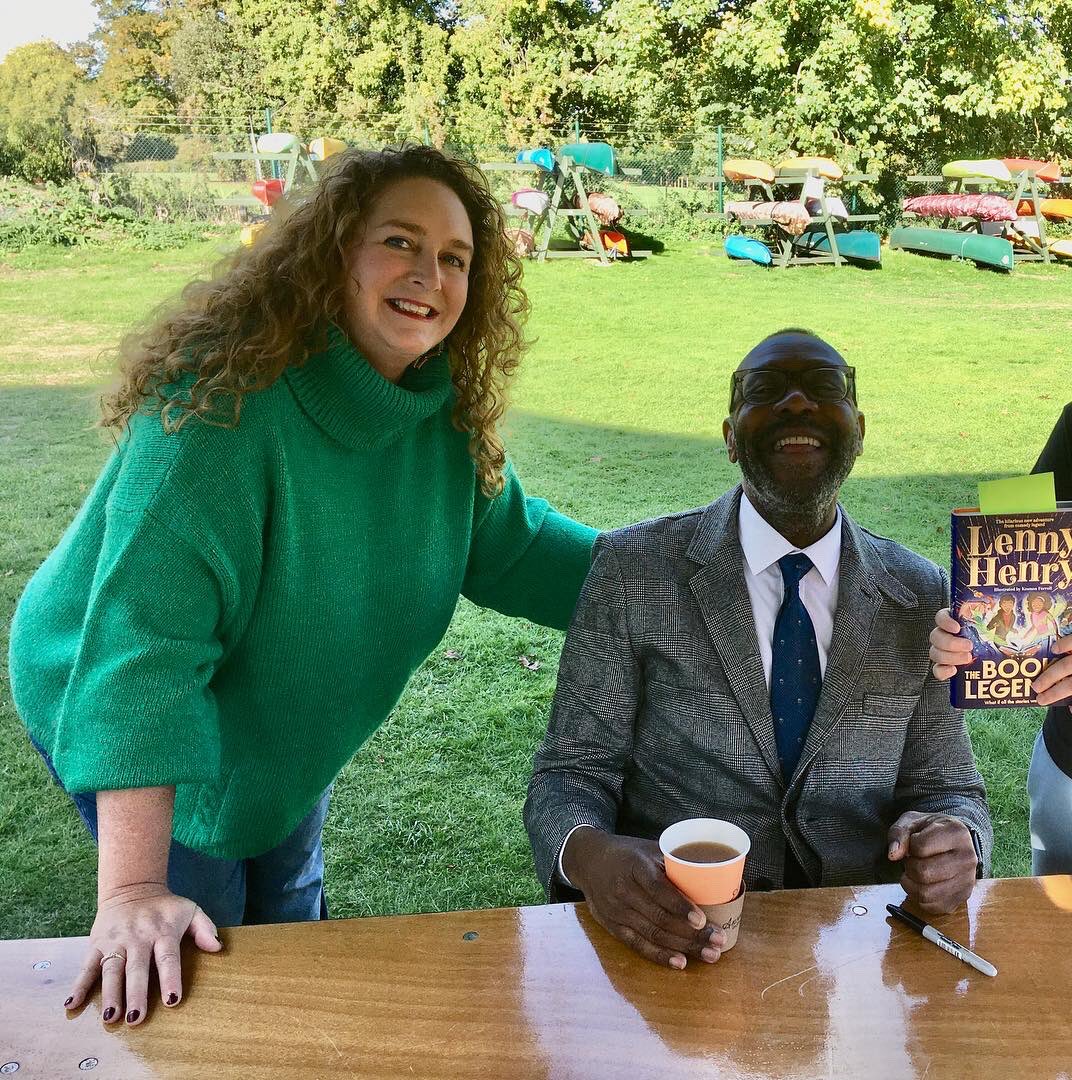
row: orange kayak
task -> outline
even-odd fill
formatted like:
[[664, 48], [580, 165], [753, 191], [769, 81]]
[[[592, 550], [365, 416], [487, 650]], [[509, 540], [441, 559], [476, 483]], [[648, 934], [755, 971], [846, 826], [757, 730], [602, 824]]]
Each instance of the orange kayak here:
[[768, 183], [773, 182], [775, 174], [774, 169], [765, 162], [754, 159], [743, 159], [729, 158], [724, 161], [723, 170], [725, 177], [731, 181], [757, 180]]
[[1061, 176], [1060, 166], [1053, 162], [1045, 162], [1033, 159], [1015, 158], [1001, 159], [1012, 174], [1028, 171], [1034, 171], [1038, 179], [1048, 183], [1059, 181]]
[[[1050, 220], [1072, 220], [1072, 199], [1042, 199], [1039, 203], [1039, 208], [1044, 217]], [[1017, 215], [1022, 216], [1034, 216], [1034, 207], [1031, 199], [1021, 199], [1017, 206]]]

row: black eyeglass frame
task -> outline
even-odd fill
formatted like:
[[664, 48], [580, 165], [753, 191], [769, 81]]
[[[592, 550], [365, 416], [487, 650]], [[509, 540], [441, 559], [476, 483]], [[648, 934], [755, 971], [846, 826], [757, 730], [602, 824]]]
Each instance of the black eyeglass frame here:
[[[775, 401], [780, 400], [788, 388], [791, 376], [804, 376], [813, 372], [834, 371], [847, 374], [845, 394], [837, 398], [811, 398], [809, 393], [803, 386], [799, 387], [812, 400], [822, 404], [833, 404], [850, 399], [857, 405], [855, 377], [856, 369], [848, 365], [827, 365], [827, 366], [812, 368], [796, 373], [785, 372], [778, 369], [762, 369], [765, 373], [781, 375], [784, 382], [781, 394]], [[732, 415], [737, 405], [738, 394], [740, 394], [740, 403], [757, 404], [771, 404], [775, 402], [747, 402], [741, 385], [746, 377], [756, 373], [758, 369], [731, 372], [731, 385], [729, 411]]]

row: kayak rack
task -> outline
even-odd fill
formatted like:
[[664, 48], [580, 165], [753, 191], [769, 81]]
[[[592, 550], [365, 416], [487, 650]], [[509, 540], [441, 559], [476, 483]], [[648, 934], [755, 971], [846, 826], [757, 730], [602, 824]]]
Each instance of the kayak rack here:
[[[1036, 169], [1028, 168], [1010, 173], [1009, 179], [979, 174], [956, 177], [914, 174], [906, 178], [906, 183], [931, 186], [941, 185], [944, 190], [935, 194], [965, 195], [972, 194], [999, 194], [1008, 199], [1018, 214], [1017, 222], [989, 222], [970, 216], [942, 218], [940, 226], [899, 226], [890, 235], [890, 248], [958, 256], [1011, 272], [1017, 262], [1040, 262], [1048, 264], [1059, 260], [1051, 250], [1042, 205], [1045, 195]], [[1030, 205], [1031, 214], [1019, 214], [1020, 206]], [[1021, 221], [1032, 223], [1027, 229], [1015, 227]]]
[[[760, 230], [771, 255], [770, 265], [779, 268], [808, 265], [831, 265], [839, 267], [853, 263], [879, 264], [881, 255], [879, 234], [866, 229], [839, 230], [839, 226], [872, 223], [880, 219], [878, 214], [849, 213], [845, 217], [832, 212], [829, 201], [833, 197], [827, 190], [827, 185], [856, 185], [875, 182], [879, 177], [871, 174], [846, 174], [837, 179], [825, 176], [816, 168], [780, 169], [770, 181], [750, 177], [730, 182], [744, 185], [747, 200], [755, 199], [757, 192], [766, 202], [774, 204], [775, 189], [795, 189], [796, 201], [806, 208], [806, 200], [818, 205], [818, 213], [809, 213], [810, 219], [803, 232], [795, 236], [776, 221], [750, 221], [725, 212], [702, 215], [726, 220], [743, 229]], [[698, 182], [718, 183], [718, 177], [699, 177]]]
[[[581, 258], [597, 260], [603, 265], [609, 265], [612, 259], [601, 238], [599, 224], [591, 208], [582, 173], [586, 168], [607, 176], [614, 176], [619, 172], [611, 149], [606, 143], [564, 145], [556, 155], [546, 148], [519, 152], [517, 160], [510, 162], [482, 162], [479, 167], [486, 172], [500, 171], [536, 173], [538, 189], [544, 191], [548, 197], [546, 206], [539, 215], [519, 208], [510, 201], [501, 205], [507, 217], [521, 217], [523, 227], [531, 227], [532, 236], [538, 239], [530, 257], [540, 262], [561, 258]], [[551, 239], [559, 218], [567, 219], [567, 225], [578, 222], [582, 233], [586, 231], [593, 241], [593, 249], [564, 250], [550, 247]], [[650, 258], [651, 250], [630, 250], [629, 259]], [[579, 207], [568, 206], [568, 195], [571, 189], [577, 193]]]

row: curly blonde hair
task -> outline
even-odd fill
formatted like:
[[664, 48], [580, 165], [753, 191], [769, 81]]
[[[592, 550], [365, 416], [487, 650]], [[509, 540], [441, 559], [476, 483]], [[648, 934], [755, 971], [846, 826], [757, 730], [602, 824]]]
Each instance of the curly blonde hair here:
[[[343, 311], [346, 252], [361, 232], [368, 209], [382, 192], [400, 180], [418, 177], [441, 182], [458, 196], [468, 214], [474, 237], [467, 302], [446, 343], [456, 399], [452, 417], [456, 429], [470, 433], [469, 446], [482, 492], [491, 497], [502, 491], [505, 451], [496, 427], [506, 408], [506, 389], [525, 345], [521, 328], [530, 306], [521, 284], [522, 266], [505, 234], [502, 212], [478, 168], [427, 146], [411, 145], [376, 152], [349, 150], [332, 157], [325, 174], [310, 194], [296, 198], [251, 248], [241, 249], [218, 264], [210, 280], [197, 280], [184, 287], [179, 302], [124, 339], [120, 347], [120, 384], [102, 399], [101, 427], [124, 429], [138, 410], [159, 411], [166, 430], [177, 430], [193, 417], [218, 426], [237, 427], [244, 394], [271, 386], [288, 365], [300, 365], [325, 346], [327, 323], [339, 320]], [[192, 373], [195, 377], [189, 389], [176, 396], [175, 383]]]

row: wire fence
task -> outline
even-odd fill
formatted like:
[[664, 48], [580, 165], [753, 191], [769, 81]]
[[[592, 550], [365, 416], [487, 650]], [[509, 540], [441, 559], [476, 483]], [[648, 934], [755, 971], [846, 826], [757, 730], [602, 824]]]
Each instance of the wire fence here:
[[258, 176], [253, 160], [222, 156], [248, 153], [256, 147], [257, 137], [269, 132], [292, 132], [305, 147], [316, 138], [339, 138], [351, 147], [376, 148], [412, 141], [432, 143], [476, 163], [513, 161], [519, 149], [545, 145], [554, 150], [573, 141], [606, 142], [614, 146], [620, 181], [635, 188], [705, 188], [720, 193], [722, 158], [747, 155], [752, 148], [723, 129], [674, 135], [631, 127], [587, 128], [578, 123], [540, 133], [530, 141], [508, 140], [473, 142], [448, 135], [437, 137], [427, 126], [389, 117], [300, 114], [266, 110], [258, 114], [185, 117], [175, 115], [99, 112], [92, 117], [92, 151], [75, 163], [75, 172], [86, 177], [104, 177], [159, 195], [169, 191], [171, 200], [184, 191], [190, 195], [189, 210], [219, 211], [219, 204], [241, 202]]

